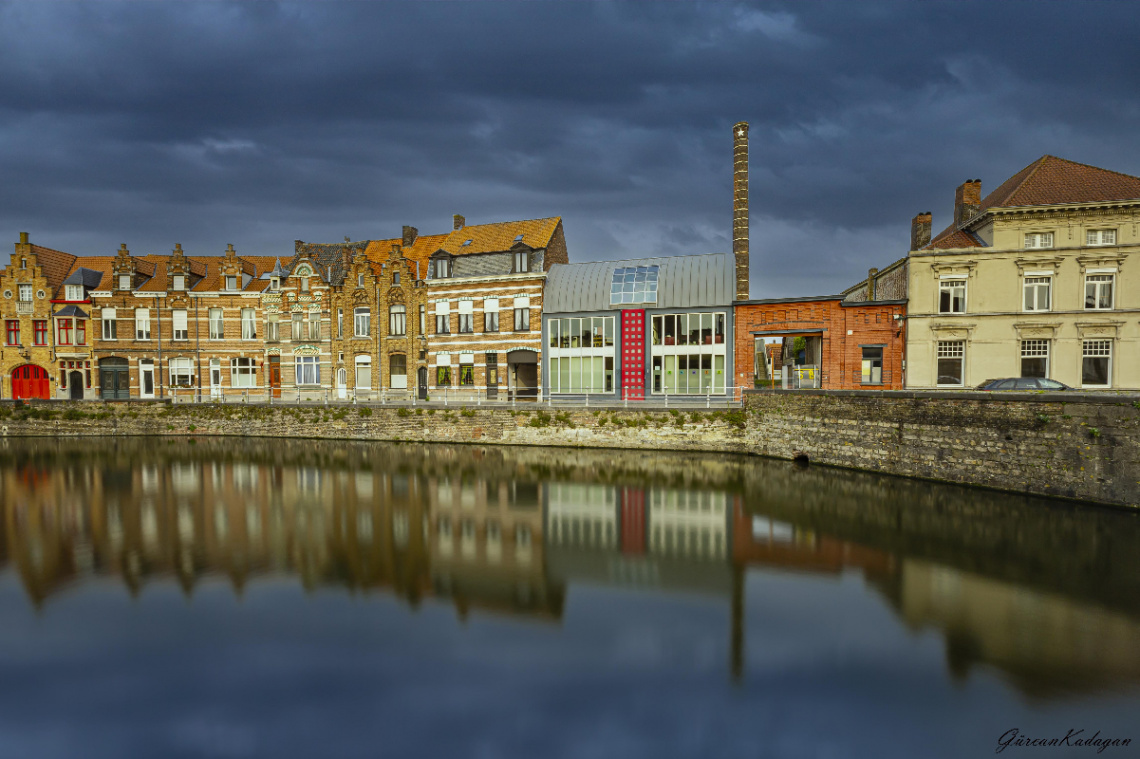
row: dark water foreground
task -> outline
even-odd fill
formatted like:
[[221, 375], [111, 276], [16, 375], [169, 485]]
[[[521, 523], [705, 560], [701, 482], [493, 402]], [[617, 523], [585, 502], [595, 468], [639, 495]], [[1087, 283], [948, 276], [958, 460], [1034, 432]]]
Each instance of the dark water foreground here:
[[[1140, 521], [1134, 513], [1075, 507], [1032, 498], [739, 457], [657, 453], [228, 439], [189, 443], [134, 438], [111, 440], [0, 440], [0, 757], [500, 757], [992, 757], [1004, 736], [1133, 739], [1101, 756], [1140, 756]], [[1096, 756], [1097, 747], [1027, 747], [1012, 740], [1001, 756]]]

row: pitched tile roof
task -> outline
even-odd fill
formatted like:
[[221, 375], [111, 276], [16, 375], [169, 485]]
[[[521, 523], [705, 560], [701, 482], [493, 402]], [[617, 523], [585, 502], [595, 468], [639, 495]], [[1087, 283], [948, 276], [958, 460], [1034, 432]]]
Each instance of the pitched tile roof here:
[[549, 243], [561, 221], [560, 217], [466, 226], [449, 234], [446, 240], [440, 247], [451, 255], [461, 255], [508, 251], [519, 242], [533, 248], [545, 248]]
[[[53, 290], [53, 299], [61, 299], [65, 293], [63, 285], [65, 280], [69, 280], [78, 275], [81, 270], [87, 270], [101, 274], [100, 281], [93, 286], [97, 287], [103, 282], [110, 283], [115, 256], [82, 256], [76, 258], [67, 274]], [[86, 275], [93, 280], [94, 276]]]
[[[1133, 176], [1071, 161], [1046, 154], [1012, 176], [981, 200], [980, 210], [1041, 205], [1055, 205], [1103, 201], [1140, 199], [1140, 177]], [[982, 243], [970, 233], [959, 230], [952, 223], [934, 238], [927, 247], [936, 249], [981, 247]]]
[[47, 281], [53, 292], [60, 288], [64, 279], [70, 272], [75, 261], [78, 257], [71, 254], [32, 244], [31, 249]]

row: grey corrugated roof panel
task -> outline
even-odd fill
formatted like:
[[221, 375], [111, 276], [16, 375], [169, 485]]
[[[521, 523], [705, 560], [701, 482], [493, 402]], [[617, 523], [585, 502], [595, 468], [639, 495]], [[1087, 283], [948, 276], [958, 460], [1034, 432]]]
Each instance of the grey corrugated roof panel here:
[[89, 288], [93, 288], [98, 286], [103, 276], [102, 272], [89, 269], [82, 267], [78, 267], [73, 273], [63, 280], [63, 284], [82, 285]]
[[554, 264], [548, 272], [543, 299], [545, 313], [561, 313], [620, 309], [610, 305], [610, 286], [614, 270], [621, 267], [659, 266], [658, 297], [656, 304], [626, 304], [625, 308], [674, 308], [731, 305], [734, 295], [735, 261], [730, 254], [712, 254], [646, 258], [573, 264]]

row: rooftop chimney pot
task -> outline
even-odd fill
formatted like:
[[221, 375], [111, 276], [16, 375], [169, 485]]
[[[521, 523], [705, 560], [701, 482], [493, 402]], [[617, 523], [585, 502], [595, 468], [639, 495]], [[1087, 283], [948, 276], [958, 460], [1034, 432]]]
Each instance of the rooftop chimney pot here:
[[981, 200], [981, 179], [968, 180], [957, 188], [955, 196], [955, 203], [954, 222], [956, 226], [960, 227], [979, 212]]
[[910, 250], [919, 250], [927, 246], [931, 242], [932, 222], [932, 216], [930, 212], [921, 212], [912, 219]]
[[465, 219], [462, 215], [454, 214], [453, 217], [453, 230], [456, 231], [463, 229], [465, 225]]
[[402, 229], [402, 245], [405, 247], [411, 247], [414, 243], [418, 236], [418, 229], [412, 226], [405, 225]]
[[27, 244], [29, 241], [29, 232], [20, 232], [20, 244]]

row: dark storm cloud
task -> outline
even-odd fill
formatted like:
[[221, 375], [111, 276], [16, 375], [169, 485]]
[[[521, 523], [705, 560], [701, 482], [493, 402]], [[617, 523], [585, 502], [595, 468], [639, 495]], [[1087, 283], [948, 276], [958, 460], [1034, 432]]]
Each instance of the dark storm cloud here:
[[1136, 15], [1131, 4], [750, 4], [464, 3], [338, 3], [11, 3], [0, 6], [0, 172], [0, 223], [10, 236], [27, 229], [41, 243], [81, 253], [108, 253], [124, 241], [136, 252], [163, 252], [179, 242], [195, 253], [218, 253], [228, 241], [247, 253], [286, 254], [293, 241], [396, 236], [402, 223], [430, 232], [447, 230], [451, 212], [476, 222], [562, 214], [573, 260], [729, 250], [732, 122], [751, 122], [753, 294], [763, 296], [834, 291], [904, 253], [912, 214], [932, 209], [939, 229], [948, 220], [955, 185], [980, 176], [987, 190], [1045, 152], [1139, 174]]

